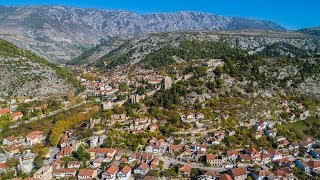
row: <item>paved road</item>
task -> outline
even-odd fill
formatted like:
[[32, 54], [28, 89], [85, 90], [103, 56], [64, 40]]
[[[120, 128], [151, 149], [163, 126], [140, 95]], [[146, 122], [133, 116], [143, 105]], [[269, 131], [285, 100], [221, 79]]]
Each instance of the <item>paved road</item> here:
[[48, 152], [49, 157], [48, 158], [44, 160], [44, 165], [51, 165], [55, 160], [56, 153], [57, 155], [60, 150], [58, 149], [60, 148], [54, 147], [53, 147], [49, 149], [49, 154]]

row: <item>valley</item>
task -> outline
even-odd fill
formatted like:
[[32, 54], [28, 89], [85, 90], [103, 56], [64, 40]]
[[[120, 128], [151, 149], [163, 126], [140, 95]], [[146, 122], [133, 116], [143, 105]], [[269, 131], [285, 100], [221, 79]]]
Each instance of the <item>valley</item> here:
[[200, 179], [319, 179], [320, 133], [320, 37], [317, 28], [297, 30], [287, 30], [271, 21], [219, 16], [206, 13], [188, 12], [149, 14], [142, 15], [124, 11], [90, 9], [59, 6], [0, 7], [0, 71], [0, 179], [20, 178], [30, 179]]

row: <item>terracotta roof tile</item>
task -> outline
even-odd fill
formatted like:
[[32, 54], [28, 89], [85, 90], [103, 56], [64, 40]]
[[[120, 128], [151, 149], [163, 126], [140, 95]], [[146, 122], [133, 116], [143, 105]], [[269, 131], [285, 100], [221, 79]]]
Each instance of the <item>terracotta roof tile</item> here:
[[147, 170], [149, 166], [145, 163], [141, 163], [138, 168], [143, 170]]
[[122, 168], [121, 172], [123, 172], [125, 174], [127, 174], [130, 170], [131, 172], [131, 168], [128, 166], [126, 165]]
[[220, 174], [219, 180], [232, 180], [231, 176], [227, 174], [222, 174], [221, 176]]
[[4, 109], [0, 109], [0, 115], [8, 113], [10, 113], [10, 109], [8, 108], [2, 108]]
[[235, 168], [231, 170], [231, 174], [232, 173], [234, 177], [241, 176], [247, 174], [247, 173], [245, 169], [241, 167], [237, 168]]
[[117, 165], [113, 164], [112, 165], [108, 167], [104, 173], [105, 174], [109, 174], [114, 175], [118, 172], [119, 168]]
[[78, 174], [78, 176], [85, 176], [92, 177], [93, 173], [94, 175], [94, 170], [92, 169], [81, 169]]
[[207, 154], [206, 157], [207, 160], [214, 160], [215, 159], [215, 155], [213, 154]]

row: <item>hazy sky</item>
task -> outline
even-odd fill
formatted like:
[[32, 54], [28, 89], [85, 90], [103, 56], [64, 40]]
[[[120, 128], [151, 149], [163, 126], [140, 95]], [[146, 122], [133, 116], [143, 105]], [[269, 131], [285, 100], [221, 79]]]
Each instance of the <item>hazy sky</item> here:
[[41, 5], [45, 4], [50, 5], [63, 5], [80, 7], [127, 10], [139, 13], [167, 12], [186, 11], [196, 11], [207, 12], [220, 15], [246, 17], [250, 18], [271, 20], [274, 21], [288, 29], [297, 29], [307, 27], [311, 27], [320, 26], [320, 0], [59, 0], [0, 0], [0, 5]]

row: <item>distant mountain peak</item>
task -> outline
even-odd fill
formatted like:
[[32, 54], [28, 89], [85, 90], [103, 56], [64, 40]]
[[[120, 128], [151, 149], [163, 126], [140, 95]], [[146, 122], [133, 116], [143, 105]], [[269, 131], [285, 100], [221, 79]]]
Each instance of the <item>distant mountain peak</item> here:
[[115, 36], [161, 32], [213, 30], [232, 30], [251, 29], [274, 30], [284, 30], [284, 28], [274, 22], [265, 20], [258, 20], [235, 17], [228, 17], [201, 12], [185, 11], [170, 13], [160, 13], [140, 14], [128, 11], [95, 9], [61, 6], [0, 6], [0, 36], [13, 43], [31, 50], [53, 61], [67, 61], [79, 55], [85, 50], [94, 46], [102, 39], [107, 39]]

